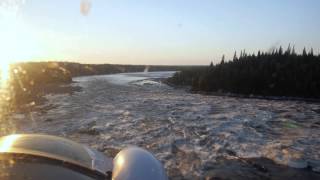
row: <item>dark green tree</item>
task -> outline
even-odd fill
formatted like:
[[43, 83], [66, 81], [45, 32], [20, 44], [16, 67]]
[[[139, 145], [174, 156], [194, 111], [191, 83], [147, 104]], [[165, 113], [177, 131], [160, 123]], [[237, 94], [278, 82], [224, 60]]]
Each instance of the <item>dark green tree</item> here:
[[221, 60], [220, 64], [224, 64], [225, 62], [225, 55], [223, 55], [221, 59]]
[[220, 63], [216, 64], [211, 63], [208, 71], [208, 67], [197, 67], [182, 71], [176, 74], [167, 81], [182, 85], [191, 85], [193, 90], [199, 91], [211, 91], [228, 92], [248, 95], [253, 94], [267, 96], [289, 96], [311, 98], [320, 98], [320, 55], [314, 55], [313, 48], [307, 53], [304, 47], [302, 54], [296, 54], [294, 45], [291, 49], [290, 45], [284, 54], [281, 46], [272, 52], [264, 52], [258, 51], [257, 56], [254, 54], [247, 55], [244, 49], [240, 53], [240, 57], [226, 62], [225, 60], [225, 56], [223, 55]]
[[304, 46], [303, 51], [302, 55], [304, 56], [307, 56], [306, 48]]
[[236, 51], [234, 52], [233, 61], [237, 61], [238, 60], [237, 56], [237, 52]]
[[281, 46], [279, 48], [278, 54], [281, 56], [283, 54], [283, 50]]

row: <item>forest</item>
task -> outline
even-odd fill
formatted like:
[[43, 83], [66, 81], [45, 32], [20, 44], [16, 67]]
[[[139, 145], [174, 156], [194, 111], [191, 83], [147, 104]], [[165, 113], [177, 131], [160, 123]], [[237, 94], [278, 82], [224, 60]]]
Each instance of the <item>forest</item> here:
[[232, 93], [246, 95], [269, 96], [283, 96], [290, 97], [313, 98], [320, 98], [320, 55], [315, 55], [312, 48], [308, 52], [305, 47], [301, 54], [297, 54], [294, 47], [289, 46], [284, 50], [281, 46], [269, 52], [258, 51], [257, 53], [249, 54], [244, 50], [240, 52], [240, 56], [235, 52], [232, 60], [226, 61], [224, 54], [220, 62], [216, 64], [211, 63], [209, 66], [192, 68], [186, 69], [176, 73], [172, 78], [168, 79], [168, 83], [181, 86], [191, 86], [191, 91], [217, 92], [220, 93]]

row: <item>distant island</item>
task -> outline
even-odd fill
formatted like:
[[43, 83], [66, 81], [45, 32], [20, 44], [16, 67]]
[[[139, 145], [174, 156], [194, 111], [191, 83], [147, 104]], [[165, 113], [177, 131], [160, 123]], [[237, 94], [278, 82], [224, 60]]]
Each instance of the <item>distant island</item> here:
[[307, 51], [304, 47], [302, 54], [298, 54], [295, 52], [295, 48], [290, 46], [285, 50], [281, 47], [277, 48], [270, 52], [262, 52], [260, 51], [256, 54], [249, 54], [242, 50], [238, 58], [236, 51], [233, 58], [231, 61], [225, 61], [225, 57], [223, 56], [220, 63], [214, 65], [213, 63], [205, 67], [194, 67], [177, 72], [172, 78], [168, 79], [169, 84], [184, 86], [191, 86], [191, 90], [196, 92], [203, 91], [201, 92], [230, 93], [251, 96], [278, 96], [320, 99], [320, 55], [314, 55], [313, 49]]

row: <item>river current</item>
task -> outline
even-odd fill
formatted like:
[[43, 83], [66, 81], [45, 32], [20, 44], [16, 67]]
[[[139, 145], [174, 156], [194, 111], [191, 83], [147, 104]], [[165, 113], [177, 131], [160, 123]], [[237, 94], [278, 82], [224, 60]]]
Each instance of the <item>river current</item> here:
[[[244, 161], [249, 158], [268, 158], [277, 164], [300, 169], [308, 168], [311, 173], [320, 172], [320, 105], [316, 103], [311, 103], [299, 101], [271, 100], [202, 95], [189, 93], [184, 90], [170, 87], [155, 79], [170, 77], [174, 72], [152, 72], [148, 73], [133, 73], [82, 77], [74, 78], [73, 86], [80, 86], [83, 90], [69, 94], [56, 94], [46, 95], [47, 101], [29, 113], [12, 114], [11, 121], [17, 123], [17, 133], [42, 133], [63, 136], [88, 145], [103, 152], [109, 156], [113, 156], [121, 149], [131, 145], [143, 147], [152, 152], [164, 165], [170, 177], [193, 179], [203, 178], [213, 169], [218, 169], [214, 164], [220, 159]], [[252, 174], [256, 175], [253, 169]]]

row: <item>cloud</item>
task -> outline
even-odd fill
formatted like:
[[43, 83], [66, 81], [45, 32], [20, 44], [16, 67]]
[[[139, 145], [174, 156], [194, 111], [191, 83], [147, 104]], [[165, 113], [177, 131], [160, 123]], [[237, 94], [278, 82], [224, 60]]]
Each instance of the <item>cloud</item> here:
[[89, 0], [82, 0], [80, 6], [80, 11], [82, 15], [86, 16], [90, 13], [91, 5], [91, 1]]

